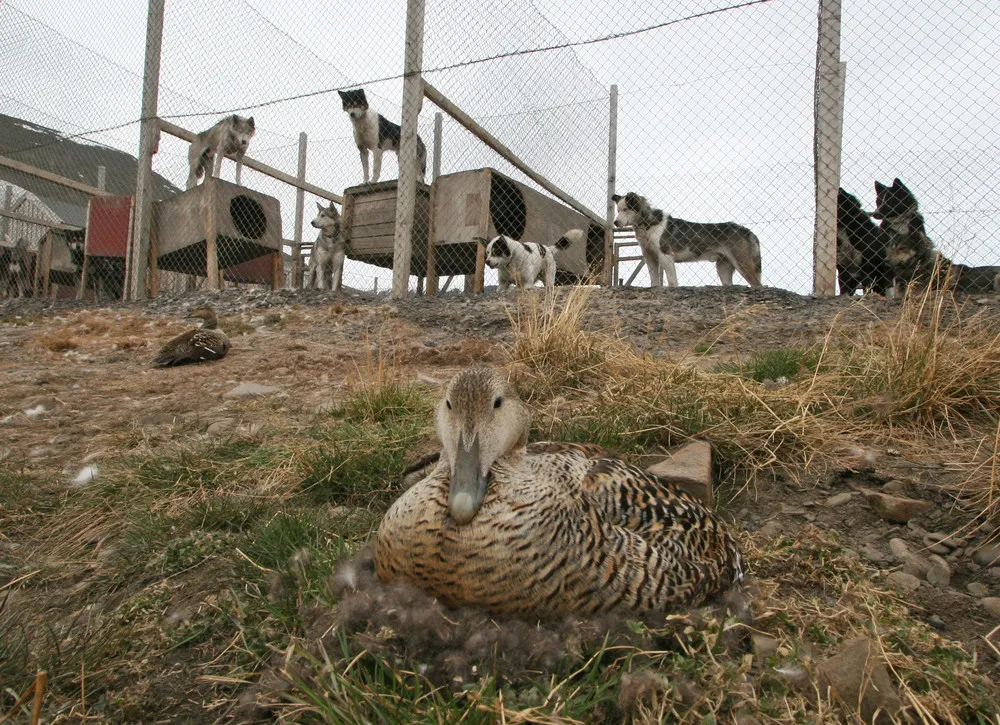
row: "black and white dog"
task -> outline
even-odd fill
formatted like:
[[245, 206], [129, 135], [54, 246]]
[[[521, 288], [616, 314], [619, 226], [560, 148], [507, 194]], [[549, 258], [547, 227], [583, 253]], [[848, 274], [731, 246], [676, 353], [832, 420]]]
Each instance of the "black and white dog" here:
[[233, 114], [218, 122], [209, 129], [196, 135], [189, 148], [189, 173], [186, 189], [192, 189], [203, 175], [219, 177], [222, 160], [226, 155], [233, 155], [236, 160], [236, 183], [240, 184], [243, 157], [256, 130], [253, 117], [246, 118]]
[[662, 287], [661, 272], [665, 272], [670, 287], [677, 286], [675, 262], [715, 261], [720, 280], [725, 286], [733, 285], [733, 271], [738, 271], [752, 287], [761, 286], [761, 257], [758, 239], [750, 230], [733, 222], [715, 223], [696, 223], [665, 215], [662, 210], [653, 208], [645, 197], [630, 191], [623, 196], [615, 195], [611, 198], [617, 204], [616, 228], [633, 228], [648, 270], [652, 288]]
[[327, 281], [330, 280], [330, 288], [336, 293], [341, 289], [341, 274], [346, 254], [346, 243], [341, 232], [341, 217], [332, 200], [326, 208], [317, 202], [318, 213], [311, 223], [313, 227], [319, 229], [320, 233], [313, 248], [305, 281], [304, 287], [308, 289], [327, 289]]
[[532, 242], [520, 242], [502, 234], [487, 242], [485, 260], [488, 267], [498, 270], [498, 282], [501, 290], [505, 290], [513, 283], [520, 287], [533, 287], [539, 279], [547, 289], [554, 287], [557, 269], [555, 251], [567, 248], [573, 242], [569, 237], [563, 236], [553, 245], [543, 245]]
[[32, 292], [32, 283], [35, 273], [35, 255], [30, 252], [27, 238], [21, 237], [13, 247], [0, 246], [0, 297], [21, 297], [30, 296]]
[[[369, 172], [368, 155], [371, 150], [373, 157], [373, 167], [370, 180], [372, 184], [379, 180], [383, 151], [388, 150], [394, 151], [398, 156], [401, 139], [401, 127], [370, 108], [363, 88], [345, 91], [338, 91], [342, 101], [343, 110], [348, 113], [352, 123], [355, 142], [359, 150], [365, 183], [369, 183]], [[421, 180], [426, 176], [426, 147], [418, 134], [417, 141]]]

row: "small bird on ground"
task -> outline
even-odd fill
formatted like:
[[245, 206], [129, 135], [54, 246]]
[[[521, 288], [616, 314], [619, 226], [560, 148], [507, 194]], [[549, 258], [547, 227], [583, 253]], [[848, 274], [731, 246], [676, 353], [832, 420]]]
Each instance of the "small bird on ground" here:
[[225, 333], [218, 328], [218, 319], [214, 309], [206, 306], [194, 310], [187, 317], [193, 319], [201, 319], [202, 323], [199, 328], [182, 333], [165, 344], [153, 360], [153, 366], [164, 367], [221, 359], [228, 353], [231, 344]]

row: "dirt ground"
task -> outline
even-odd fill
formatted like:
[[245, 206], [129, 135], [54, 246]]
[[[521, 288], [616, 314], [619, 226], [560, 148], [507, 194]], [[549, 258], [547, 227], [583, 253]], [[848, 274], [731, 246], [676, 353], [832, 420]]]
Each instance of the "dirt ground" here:
[[[404, 301], [332, 295], [322, 292], [226, 290], [108, 306], [46, 300], [0, 300], [0, 466], [43, 475], [69, 489], [84, 468], [117, 455], [123, 438], [154, 444], [183, 437], [198, 439], [260, 422], [261, 404], [222, 396], [243, 382], [278, 388], [268, 399], [266, 413], [304, 424], [333, 403], [340, 388], [384, 363], [405, 380], [443, 381], [465, 364], [502, 361], [516, 309], [511, 295], [412, 297]], [[944, 487], [960, 483], [968, 465], [945, 446], [917, 455], [860, 443], [857, 458], [845, 461], [841, 470], [818, 477], [759, 481], [751, 490], [724, 493], [726, 515], [747, 531], [791, 534], [811, 526], [835, 533], [842, 546], [869, 567], [872, 580], [892, 590], [890, 575], [901, 567], [889, 544], [897, 537], [924, 554], [943, 535], [963, 530], [954, 546], [937, 547], [950, 569], [950, 581], [939, 585], [925, 581], [899, 594], [917, 618], [978, 653], [981, 668], [1000, 679], [1000, 663], [985, 639], [1000, 621], [980, 604], [983, 597], [1000, 597], [1000, 565], [978, 565], [971, 555], [987, 534], [967, 528], [973, 512]], [[707, 367], [759, 350], [820, 345], [834, 321], [861, 327], [896, 315], [900, 303], [885, 299], [809, 298], [777, 289], [711, 288], [595, 290], [586, 324], [594, 329], [615, 329], [642, 351]], [[161, 342], [188, 327], [182, 313], [206, 301], [213, 305], [233, 339], [231, 353], [219, 363], [164, 370], [152, 369], [148, 363]], [[35, 567], [30, 555], [41, 532], [15, 528], [0, 533], [0, 592]], [[932, 503], [930, 509], [903, 525], [887, 522], [868, 504], [862, 490], [877, 490], [891, 481], [894, 492]], [[1000, 301], [993, 298], [968, 301], [971, 307], [1000, 314]], [[61, 584], [68, 598], [81, 579], [69, 572]], [[51, 602], [62, 599], [50, 588]]]

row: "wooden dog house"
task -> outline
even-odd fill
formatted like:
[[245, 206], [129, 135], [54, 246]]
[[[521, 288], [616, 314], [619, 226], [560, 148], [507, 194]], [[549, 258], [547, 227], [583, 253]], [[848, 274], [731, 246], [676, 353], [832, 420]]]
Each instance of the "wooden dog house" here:
[[[206, 277], [210, 289], [218, 288], [222, 279], [269, 283], [276, 289], [282, 285], [281, 228], [280, 204], [277, 199], [215, 177], [207, 177], [203, 183], [155, 205], [153, 268], [154, 280], [159, 269]], [[270, 258], [259, 262], [251, 262], [265, 256]]]
[[[602, 271], [604, 262], [604, 229], [583, 214], [491, 168], [485, 168], [439, 176], [430, 187], [418, 183], [413, 227], [411, 269], [413, 274], [427, 276], [429, 293], [436, 292], [436, 278], [441, 275], [475, 275], [474, 292], [483, 290], [484, 242], [501, 233], [519, 240], [553, 244], [570, 229], [588, 230], [582, 240], [557, 253], [558, 283], [575, 283]], [[348, 254], [350, 258], [389, 268], [393, 262], [397, 180], [348, 188], [344, 193], [343, 231], [348, 240]]]

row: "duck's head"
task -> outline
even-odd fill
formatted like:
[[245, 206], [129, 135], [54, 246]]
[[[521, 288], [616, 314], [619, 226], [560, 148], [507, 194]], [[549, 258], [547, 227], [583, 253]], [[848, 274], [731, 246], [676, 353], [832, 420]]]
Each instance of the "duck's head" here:
[[530, 415], [510, 384], [494, 370], [487, 368], [468, 368], [453, 378], [436, 410], [436, 429], [451, 470], [448, 504], [450, 516], [459, 525], [468, 524], [476, 515], [486, 495], [490, 469], [499, 458], [521, 449], [526, 445], [530, 424]]
[[196, 309], [188, 313], [187, 317], [190, 319], [198, 319], [202, 320], [202, 328], [212, 329], [216, 327], [218, 323], [218, 318], [212, 307], [204, 306]]

